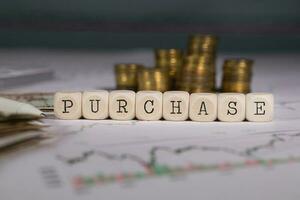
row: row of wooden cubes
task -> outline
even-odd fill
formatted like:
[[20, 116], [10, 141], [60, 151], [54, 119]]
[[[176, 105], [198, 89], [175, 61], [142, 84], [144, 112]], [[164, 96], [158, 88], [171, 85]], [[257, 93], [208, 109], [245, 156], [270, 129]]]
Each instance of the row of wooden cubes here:
[[77, 119], [81, 118], [92, 119], [105, 119], [109, 117], [115, 120], [131, 120], [135, 118], [142, 120], [146, 120], [150, 121], [163, 119], [171, 121], [183, 121], [189, 119], [196, 121], [201, 121], [205, 122], [218, 120], [228, 122], [238, 122], [246, 120], [256, 122], [263, 122], [272, 121], [273, 116], [274, 98], [272, 94], [268, 93], [250, 93], [246, 94], [236, 93], [194, 93], [190, 94], [183, 91], [169, 91], [162, 93], [158, 91], [140, 91], [136, 93], [129, 90], [117, 90], [109, 92], [105, 90], [97, 90], [95, 91], [73, 92], [56, 92], [54, 99], [54, 112], [56, 116], [61, 119]]

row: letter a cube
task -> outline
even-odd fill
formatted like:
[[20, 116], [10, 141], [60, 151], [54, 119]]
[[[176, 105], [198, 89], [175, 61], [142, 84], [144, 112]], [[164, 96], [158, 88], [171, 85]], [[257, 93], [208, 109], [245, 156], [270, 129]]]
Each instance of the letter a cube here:
[[217, 116], [217, 95], [213, 93], [192, 93], [190, 96], [189, 115], [190, 119], [194, 121], [212, 121], [216, 120]]

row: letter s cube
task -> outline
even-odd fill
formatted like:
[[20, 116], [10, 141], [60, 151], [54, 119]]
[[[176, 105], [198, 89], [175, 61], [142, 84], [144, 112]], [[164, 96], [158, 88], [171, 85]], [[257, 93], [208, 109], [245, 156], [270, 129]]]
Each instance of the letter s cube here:
[[54, 96], [54, 113], [57, 118], [62, 119], [77, 119], [81, 118], [82, 115], [81, 100], [82, 97], [81, 92], [56, 92]]
[[246, 108], [245, 95], [241, 93], [222, 93], [218, 95], [218, 118], [220, 121], [229, 122], [240, 122], [244, 120], [245, 120], [245, 116], [246, 112], [245, 113]]
[[174, 121], [183, 121], [187, 119], [189, 114], [189, 93], [184, 91], [168, 91], [163, 93], [163, 117], [165, 120]]

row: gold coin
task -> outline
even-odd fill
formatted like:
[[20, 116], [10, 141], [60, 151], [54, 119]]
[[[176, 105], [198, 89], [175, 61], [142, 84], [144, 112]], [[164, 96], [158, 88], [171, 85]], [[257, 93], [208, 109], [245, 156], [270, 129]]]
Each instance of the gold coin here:
[[196, 88], [198, 87], [193, 87], [190, 91], [190, 93], [206, 93], [215, 92], [215, 89], [213, 88], [206, 88], [208, 87], [204, 88], [200, 87]]
[[170, 81], [170, 85], [173, 89], [174, 86], [174, 83], [176, 79], [178, 71], [180, 70], [182, 63], [182, 57], [183, 53], [181, 49], [155, 49], [155, 59], [156, 65], [155, 63], [156, 68], [163, 69], [164, 69], [168, 72]]
[[194, 54], [199, 54], [205, 52], [209, 52], [213, 54], [215, 53], [218, 39], [217, 38], [217, 37], [212, 35], [208, 35], [196, 34], [197, 35], [193, 35], [189, 36], [188, 41], [188, 53], [189, 55]]
[[167, 71], [162, 69], [154, 68], [144, 68], [139, 71], [138, 82], [138, 90], [154, 90], [163, 92], [169, 90], [169, 79]]
[[239, 59], [239, 58], [235, 59], [228, 59], [224, 61], [223, 68], [222, 89], [223, 92], [236, 92], [247, 93], [251, 91], [251, 87], [252, 73], [253, 60], [244, 58]]
[[136, 90], [137, 88], [137, 75], [138, 69], [142, 66], [139, 64], [116, 64], [115, 67], [115, 73], [117, 89], [123, 89]]
[[237, 82], [225, 82], [227, 83], [223, 83], [222, 87], [222, 91], [225, 92], [232, 92], [245, 93], [249, 93], [251, 89], [250, 90], [250, 85], [249, 83]]
[[252, 69], [253, 61], [254, 60], [248, 59], [243, 58], [241, 59], [229, 59], [225, 60], [223, 65], [223, 69], [225, 69], [225, 68], [229, 70], [231, 69], [234, 70], [239, 69], [243, 69], [249, 71]]

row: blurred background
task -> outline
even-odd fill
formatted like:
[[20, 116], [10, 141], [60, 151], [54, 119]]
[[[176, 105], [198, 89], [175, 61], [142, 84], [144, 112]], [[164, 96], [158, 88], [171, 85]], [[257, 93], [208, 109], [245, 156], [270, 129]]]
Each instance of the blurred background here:
[[152, 1], [146, 0], [134, 0], [128, 1], [112, 0], [108, 1], [92, 0], [62, 0], [58, 1], [48, 0], [39, 1], [35, 0], [8, 0], [0, 2], [0, 48], [71, 48], [112, 50], [119, 49], [144, 48], [166, 48], [171, 47], [182, 48], [186, 47], [186, 38], [189, 33], [210, 33], [220, 36], [219, 51], [236, 52], [275, 52], [296, 51], [300, 50], [300, 1], [296, 0], [229, 0], [225, 1], [213, 0], [187, 0], [183, 1], [177, 0]]
[[[144, 0], [108, 0], [1, 0], [0, 5], [0, 96], [30, 104], [52, 116], [54, 109], [54, 93], [58, 91], [80, 91], [104, 89], [106, 90], [123, 89], [138, 91], [147, 90], [164, 91], [175, 90], [197, 93], [234, 92], [240, 93], [259, 92], [267, 92], [275, 95], [276, 120], [297, 119], [295, 113], [299, 113], [296, 107], [300, 101], [300, 66], [300, 0], [169, 0], [154, 1]], [[0, 131], [12, 130], [10, 122], [7, 126], [0, 124]], [[15, 127], [17, 133], [28, 126], [22, 124]], [[270, 123], [271, 130], [285, 126]], [[0, 102], [0, 111], [8, 106]], [[17, 106], [11, 106], [13, 114]], [[17, 136], [15, 142], [20, 142]]]

